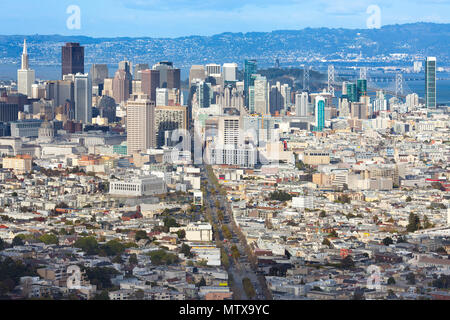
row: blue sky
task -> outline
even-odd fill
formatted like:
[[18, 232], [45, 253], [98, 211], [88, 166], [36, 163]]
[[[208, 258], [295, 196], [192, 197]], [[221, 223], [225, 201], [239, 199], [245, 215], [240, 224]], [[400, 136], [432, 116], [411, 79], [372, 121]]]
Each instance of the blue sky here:
[[[400, 24], [420, 21], [442, 23], [450, 23], [450, 0], [270, 0], [100, 0], [0, 0], [0, 9], [2, 16], [0, 23], [0, 34], [47, 34], [84, 35], [97, 37], [136, 36], [165, 37], [175, 37], [191, 35], [210, 35], [226, 32], [270, 31], [284, 29], [302, 29], [308, 27], [327, 27], [366, 28], [369, 15], [366, 11], [370, 5], [377, 5], [381, 10], [381, 24]], [[70, 15], [65, 12], [70, 5], [78, 5], [81, 11], [81, 28], [77, 30], [67, 28], [66, 22]]]

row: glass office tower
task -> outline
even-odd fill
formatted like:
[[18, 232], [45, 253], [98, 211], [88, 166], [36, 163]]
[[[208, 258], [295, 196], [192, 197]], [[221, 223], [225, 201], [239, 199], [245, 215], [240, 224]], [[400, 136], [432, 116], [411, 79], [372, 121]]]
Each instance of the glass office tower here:
[[435, 109], [436, 107], [436, 58], [434, 57], [428, 57], [426, 61], [425, 68], [425, 87], [426, 85], [425, 91], [426, 107], [431, 109]]
[[245, 60], [244, 65], [244, 88], [246, 107], [249, 108], [249, 88], [250, 86], [254, 86], [254, 79], [252, 75], [257, 73], [257, 64], [256, 60]]

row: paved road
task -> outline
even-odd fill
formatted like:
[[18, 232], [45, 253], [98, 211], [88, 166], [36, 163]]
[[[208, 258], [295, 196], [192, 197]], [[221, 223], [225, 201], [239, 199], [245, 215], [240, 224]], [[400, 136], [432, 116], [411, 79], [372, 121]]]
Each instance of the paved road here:
[[[205, 201], [205, 206], [210, 208], [213, 221], [218, 226], [219, 232], [219, 239], [230, 261], [230, 266], [228, 270], [229, 274], [234, 278], [234, 290], [238, 292], [237, 296], [244, 300], [248, 299], [243, 288], [242, 281], [245, 278], [249, 278], [253, 285], [257, 294], [256, 299], [264, 300], [266, 298], [255, 271], [253, 271], [245, 250], [245, 244], [241, 243], [237, 234], [233, 227], [232, 220], [233, 221], [231, 207], [226, 198], [217, 192], [214, 195], [211, 191], [215, 189], [213, 182], [209, 180], [206, 167], [202, 167], [202, 177], [208, 182], [207, 187], [207, 195]], [[222, 233], [222, 226], [226, 225], [231, 232], [233, 239], [225, 242], [224, 236]], [[236, 261], [231, 257], [231, 249], [232, 245], [236, 245], [240, 253], [241, 258]], [[222, 210], [224, 213], [224, 219], [223, 224], [218, 220], [218, 210]], [[220, 207], [216, 208], [216, 201], [220, 202]]]

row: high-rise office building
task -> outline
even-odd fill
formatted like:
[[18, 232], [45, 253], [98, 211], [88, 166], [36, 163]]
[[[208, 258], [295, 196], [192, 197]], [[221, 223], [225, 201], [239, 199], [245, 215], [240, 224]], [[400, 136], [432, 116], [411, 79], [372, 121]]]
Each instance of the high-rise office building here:
[[302, 117], [306, 117], [308, 114], [308, 107], [309, 99], [308, 92], [303, 92], [300, 94], [296, 94], [296, 115]]
[[45, 89], [46, 93], [45, 98], [47, 100], [52, 100], [55, 107], [61, 107], [62, 112], [60, 113], [67, 119], [74, 119], [75, 117], [74, 104], [75, 106], [74, 91], [74, 80], [73, 75], [65, 75], [66, 80], [48, 81], [46, 82]]
[[350, 103], [351, 102], [358, 102], [358, 97], [357, 84], [353, 83], [347, 83], [347, 97]]
[[254, 105], [255, 113], [257, 114], [266, 115], [270, 114], [269, 105], [268, 81], [267, 81], [266, 77], [264, 77], [259, 75], [253, 79], [255, 95], [254, 100]]
[[246, 99], [246, 107], [250, 106], [249, 105], [249, 87], [254, 85], [254, 78], [251, 76], [257, 73], [257, 61], [255, 60], [245, 60], [244, 65], [244, 92]]
[[146, 70], [150, 69], [148, 64], [136, 64], [134, 68], [133, 79], [136, 80], [142, 80], [142, 79], [140, 71]]
[[152, 69], [160, 71], [160, 81], [159, 88], [176, 89], [181, 89], [181, 70], [173, 67], [173, 62], [163, 61], [154, 65]]
[[208, 64], [204, 67], [206, 68], [206, 72], [208, 77], [211, 76], [220, 76], [222, 72], [221, 71], [221, 66], [218, 64]]
[[202, 65], [193, 65], [190, 70], [189, 81], [189, 85], [191, 88], [194, 79], [198, 79], [202, 81], [204, 81], [206, 78], [206, 71], [204, 66]]
[[75, 116], [75, 120], [80, 121], [84, 124], [92, 123], [92, 84], [88, 74], [75, 74], [74, 77], [74, 96]]
[[152, 70], [148, 69], [148, 70], [141, 71], [142, 82], [141, 85], [142, 92], [147, 95], [150, 100], [156, 103], [156, 91], [158, 87], [159, 89], [160, 83], [160, 71], [158, 70]]
[[363, 96], [367, 96], [367, 80], [365, 79], [360, 79], [358, 80], [357, 81], [357, 101], [360, 101], [360, 98]]
[[156, 93], [156, 106], [168, 106], [169, 104], [169, 90], [166, 88], [157, 88]]
[[66, 43], [66, 45], [62, 47], [62, 76], [70, 74], [75, 74], [79, 73], [84, 74], [84, 57], [85, 51], [83, 47], [78, 43]]
[[28, 56], [26, 40], [24, 40], [24, 43], [22, 57], [21, 69], [18, 70], [18, 80], [17, 84], [18, 88], [18, 92], [27, 96], [27, 97], [31, 97], [32, 93], [32, 86], [35, 81], [35, 71], [29, 68], [29, 58]]
[[223, 69], [222, 74], [224, 82], [233, 82], [237, 81], [237, 77], [238, 65], [235, 63], [227, 63], [223, 64]]
[[425, 65], [425, 90], [426, 108], [431, 109], [435, 109], [437, 105], [436, 98], [437, 98], [436, 79], [436, 57], [427, 57]]
[[128, 154], [132, 155], [140, 152], [144, 152], [148, 149], [155, 147], [156, 143], [156, 137], [154, 124], [155, 118], [155, 102], [150, 100], [146, 95], [139, 95], [127, 101], [127, 142]]
[[211, 84], [203, 81], [199, 81], [195, 82], [194, 80], [193, 86], [195, 86], [195, 92], [197, 99], [197, 106], [200, 108], [208, 108], [211, 106], [212, 96], [212, 91]]
[[316, 103], [315, 108], [315, 118], [316, 130], [319, 131], [323, 131], [323, 130], [325, 126], [325, 100], [322, 96], [318, 96], [315, 100]]
[[172, 131], [178, 129], [187, 129], [187, 112], [186, 107], [182, 106], [157, 106], [155, 110], [155, 128], [157, 136], [157, 146], [160, 147], [166, 145], [166, 142], [170, 141]]
[[130, 74], [123, 69], [119, 69], [116, 73], [112, 84], [113, 97], [115, 100], [117, 104], [119, 104], [125, 102], [129, 99], [130, 95], [130, 85], [132, 89], [132, 80]]
[[236, 147], [239, 145], [241, 132], [240, 129], [241, 122], [239, 116], [228, 116], [224, 117], [220, 117], [218, 125], [219, 139], [219, 145], [224, 146], [230, 147], [231, 146]]
[[93, 64], [91, 67], [89, 75], [92, 81], [93, 86], [97, 86], [101, 84], [103, 84], [105, 79], [108, 78], [109, 74], [108, 66], [105, 64]]

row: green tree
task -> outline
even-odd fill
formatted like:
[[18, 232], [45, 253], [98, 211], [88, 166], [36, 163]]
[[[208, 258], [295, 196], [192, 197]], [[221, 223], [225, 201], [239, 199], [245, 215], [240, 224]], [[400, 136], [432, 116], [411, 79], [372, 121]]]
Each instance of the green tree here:
[[189, 245], [185, 244], [183, 244], [180, 251], [182, 253], [188, 258], [192, 258], [193, 256], [193, 254], [191, 252], [191, 247]]
[[341, 268], [346, 269], [350, 269], [354, 268], [355, 265], [353, 260], [351, 256], [350, 255], [341, 260]]
[[128, 261], [130, 265], [137, 265], [138, 263], [137, 255], [133, 253], [134, 254], [131, 254]]
[[394, 243], [392, 239], [393, 238], [387, 237], [384, 239], [383, 240], [383, 244], [386, 246], [388, 246]]
[[23, 241], [24, 239], [23, 235], [18, 235], [13, 238], [12, 245], [13, 247], [18, 246], [22, 246], [24, 245], [24, 241]]
[[110, 300], [108, 292], [105, 290], [102, 291], [102, 292], [95, 295], [92, 300]]
[[387, 282], [388, 285], [395, 285], [396, 283], [395, 279], [393, 277], [389, 277], [388, 281]]
[[407, 227], [407, 231], [410, 232], [414, 232], [420, 229], [420, 220], [417, 214], [411, 213], [410, 213]]
[[99, 246], [97, 240], [93, 237], [84, 237], [79, 239], [74, 243], [74, 247], [79, 248], [84, 251], [87, 255], [94, 255], [98, 254], [99, 250]]
[[55, 245], [59, 244], [59, 240], [57, 236], [53, 234], [45, 234], [39, 237], [39, 241], [40, 241], [46, 244], [47, 245], [55, 244]]
[[143, 239], [148, 240], [149, 240], [147, 233], [145, 230], [141, 230], [137, 231], [135, 235], [135, 239], [137, 242]]
[[244, 290], [246, 294], [249, 299], [253, 299], [256, 295], [256, 293], [254, 287], [249, 278], [244, 278], [242, 281], [242, 283]]
[[108, 256], [115, 256], [120, 255], [125, 251], [125, 247], [124, 244], [123, 244], [117, 240], [111, 240], [101, 247], [103, 248]]
[[186, 234], [185, 230], [179, 230], [177, 233], [178, 239], [183, 240], [181, 239], [185, 239], [186, 235]]

